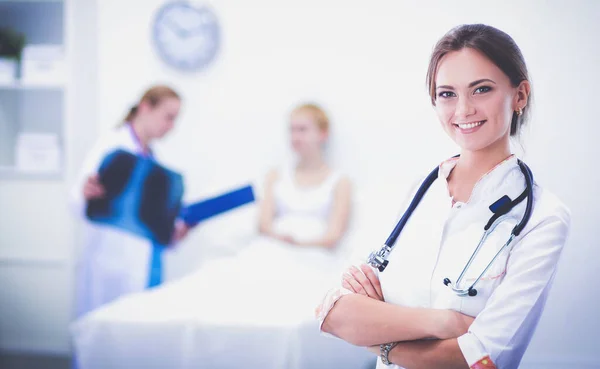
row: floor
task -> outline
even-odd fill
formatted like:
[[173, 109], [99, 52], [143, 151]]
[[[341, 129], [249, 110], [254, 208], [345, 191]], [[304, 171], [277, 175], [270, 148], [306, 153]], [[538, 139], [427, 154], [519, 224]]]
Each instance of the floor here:
[[[72, 369], [71, 361], [70, 357], [62, 356], [47, 356], [27, 354], [21, 354], [0, 352], [0, 369]], [[374, 363], [372, 367], [366, 369], [371, 369], [375, 367]]]
[[69, 357], [61, 356], [48, 356], [24, 354], [8, 353], [0, 352], [0, 368], [3, 369], [71, 369], [71, 361]]

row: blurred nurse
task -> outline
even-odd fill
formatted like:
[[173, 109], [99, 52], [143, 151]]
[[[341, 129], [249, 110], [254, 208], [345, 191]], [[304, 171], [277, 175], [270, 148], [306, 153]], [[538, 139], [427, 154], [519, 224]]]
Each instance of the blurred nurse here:
[[[123, 295], [140, 291], [160, 282], [155, 276], [151, 278], [150, 270], [152, 265], [160, 265], [160, 254], [148, 239], [114, 228], [89, 222], [85, 216], [85, 208], [87, 201], [105, 196], [105, 190], [99, 180], [97, 172], [104, 157], [114, 150], [119, 149], [156, 160], [151, 144], [168, 134], [173, 128], [181, 107], [181, 98], [174, 90], [166, 86], [154, 86], [145, 92], [137, 105], [133, 106], [121, 125], [103, 135], [89, 152], [72, 191], [71, 199], [78, 215], [86, 219], [86, 241], [78, 264], [77, 279], [76, 316], [80, 316]], [[183, 222], [176, 222], [173, 242], [179, 241], [187, 234], [188, 228]]]

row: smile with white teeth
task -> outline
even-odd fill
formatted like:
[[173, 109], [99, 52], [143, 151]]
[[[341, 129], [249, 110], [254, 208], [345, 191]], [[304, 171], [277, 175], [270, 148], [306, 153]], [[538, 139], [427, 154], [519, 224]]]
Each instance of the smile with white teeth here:
[[457, 126], [461, 129], [469, 129], [474, 128], [481, 125], [486, 121], [484, 120], [482, 121], [470, 123], [466, 123], [456, 124], [454, 125]]

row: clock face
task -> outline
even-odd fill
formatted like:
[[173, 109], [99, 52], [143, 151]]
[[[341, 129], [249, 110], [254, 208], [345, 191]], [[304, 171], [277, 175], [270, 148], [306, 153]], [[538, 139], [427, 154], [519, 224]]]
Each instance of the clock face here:
[[219, 47], [220, 39], [220, 32], [216, 17], [212, 11], [205, 6], [194, 6], [185, 2], [180, 1], [168, 3], [159, 9], [153, 27], [153, 38], [155, 47], [158, 53], [167, 64], [180, 70], [189, 71], [200, 70], [209, 65], [216, 55]]

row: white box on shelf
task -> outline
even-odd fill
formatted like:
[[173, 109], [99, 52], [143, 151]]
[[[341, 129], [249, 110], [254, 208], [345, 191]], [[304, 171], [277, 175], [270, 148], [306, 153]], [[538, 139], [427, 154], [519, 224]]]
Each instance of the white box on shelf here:
[[38, 173], [43, 172], [56, 172], [60, 170], [60, 149], [57, 135], [49, 133], [20, 133], [17, 139], [15, 148], [16, 166], [16, 170], [22, 172], [34, 172]]
[[24, 47], [21, 65], [21, 83], [24, 85], [59, 85], [64, 83], [66, 78], [66, 69], [63, 46], [59, 45], [47, 45], [28, 45]]
[[17, 66], [18, 64], [16, 60], [11, 58], [6, 58], [0, 57], [0, 84], [5, 85], [11, 85], [16, 82], [16, 78]]

